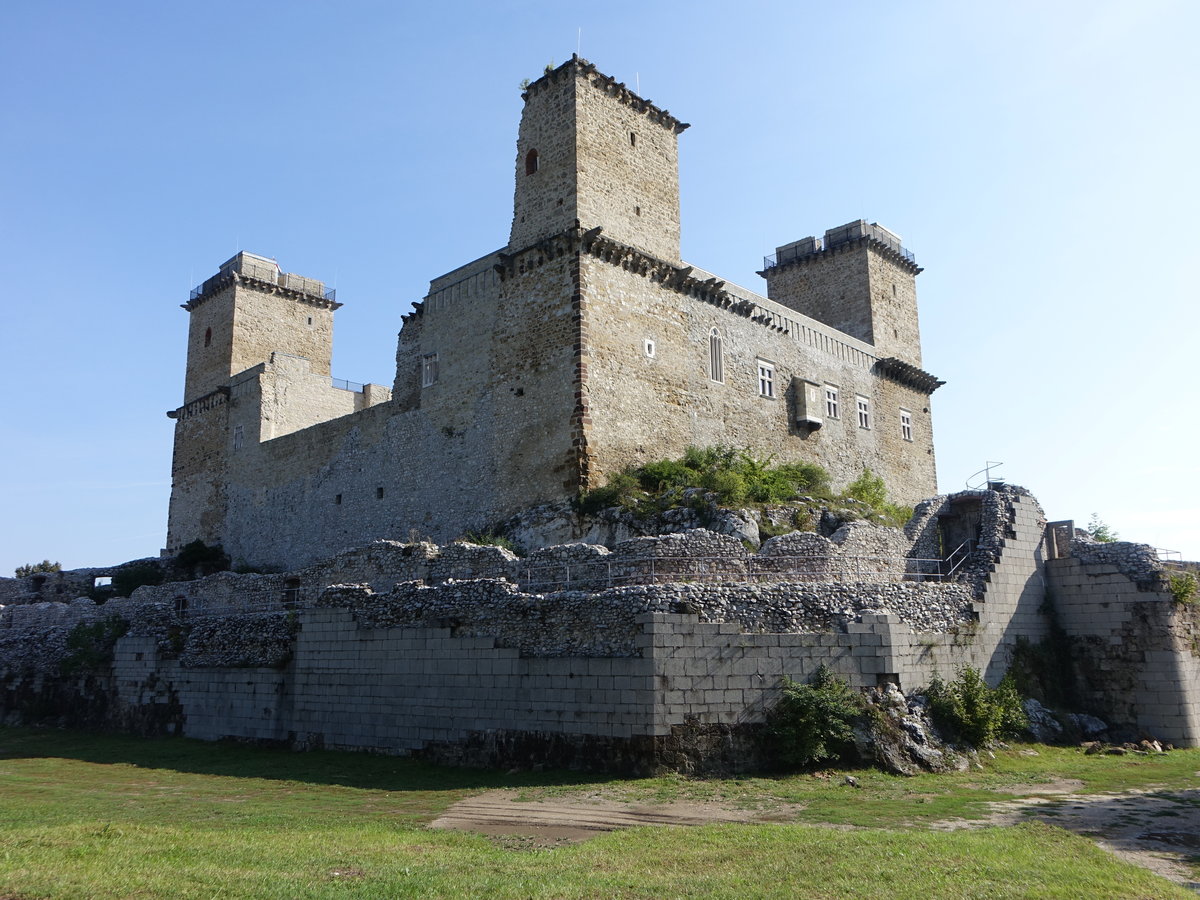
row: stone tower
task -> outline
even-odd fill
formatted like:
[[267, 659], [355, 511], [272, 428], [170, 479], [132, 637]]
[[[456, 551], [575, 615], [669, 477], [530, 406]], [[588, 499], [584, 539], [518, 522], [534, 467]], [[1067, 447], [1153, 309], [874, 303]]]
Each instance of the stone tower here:
[[881, 358], [893, 357], [920, 368], [921, 356], [915, 278], [921, 269], [901, 244], [900, 238], [880, 225], [860, 220], [826, 231], [823, 240], [812, 236], [780, 247], [761, 274], [767, 281], [769, 298], [872, 345]]
[[508, 250], [517, 251], [578, 224], [585, 231], [601, 226], [606, 236], [674, 264], [680, 261], [680, 224], [677, 137], [688, 126], [630, 91], [625, 85], [597, 71], [592, 64], [576, 56], [528, 86], [518, 135], [514, 211]]
[[172, 469], [172, 490], [168, 524], [167, 550], [173, 552], [196, 539], [212, 544], [221, 542], [225, 522], [228, 454], [242, 443], [259, 435], [245, 435], [243, 426], [231, 426], [229, 408], [239, 383], [236, 376], [271, 359], [274, 352], [307, 359], [314, 374], [329, 376], [332, 353], [333, 312], [339, 307], [321, 282], [281, 271], [274, 260], [241, 251], [221, 266], [218, 273], [193, 291], [184, 307], [190, 314], [184, 397], [183, 406], [167, 414], [176, 421]]

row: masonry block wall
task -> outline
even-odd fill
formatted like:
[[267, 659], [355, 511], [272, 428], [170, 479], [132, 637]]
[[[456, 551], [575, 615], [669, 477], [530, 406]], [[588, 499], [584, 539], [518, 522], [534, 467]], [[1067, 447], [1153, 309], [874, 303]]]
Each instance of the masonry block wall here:
[[1071, 637], [1085, 701], [1095, 709], [1136, 724], [1148, 735], [1186, 747], [1200, 743], [1200, 617], [1194, 607], [1178, 604], [1160, 584], [1135, 581], [1123, 567], [1112, 563], [1088, 563], [1072, 556], [1047, 562], [1047, 574], [1059, 623]]

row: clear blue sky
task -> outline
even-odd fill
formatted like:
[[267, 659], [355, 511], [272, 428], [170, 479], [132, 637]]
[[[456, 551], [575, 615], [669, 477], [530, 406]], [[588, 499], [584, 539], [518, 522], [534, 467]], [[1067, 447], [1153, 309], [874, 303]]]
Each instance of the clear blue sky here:
[[0, 573], [47, 556], [73, 568], [155, 554], [164, 542], [173, 424], [163, 414], [182, 402], [187, 290], [240, 248], [276, 257], [284, 269], [336, 283], [339, 300], [334, 368], [337, 377], [391, 384], [399, 319], [435, 276], [506, 243], [521, 82], [576, 51], [694, 126], [680, 138], [684, 258], [761, 292], [756, 270], [773, 247], [863, 216], [897, 231], [927, 271], [918, 279], [926, 368], [949, 383], [933, 395], [940, 489], [955, 491], [988, 460], [1003, 460], [1006, 478], [1033, 490], [1052, 519], [1100, 516], [1123, 536], [1200, 557], [1199, 428], [1196, 415], [1198, 138], [1196, 46], [1200, 8], [1195, 2], [651, 3], [121, 2], [6, 3], [0, 13], [0, 283], [3, 287]]

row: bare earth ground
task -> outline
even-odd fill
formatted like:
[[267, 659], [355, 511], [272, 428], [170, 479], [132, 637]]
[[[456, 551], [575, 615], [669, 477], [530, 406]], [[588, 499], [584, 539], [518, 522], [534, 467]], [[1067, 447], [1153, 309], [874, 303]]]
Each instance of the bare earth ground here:
[[[1007, 792], [1039, 795], [995, 803], [987, 819], [937, 822], [931, 827], [949, 829], [1014, 824], [1032, 817], [1094, 839], [1102, 849], [1200, 893], [1200, 885], [1184, 860], [1200, 856], [1200, 790], [1079, 794], [1080, 782], [1062, 780], [1054, 783], [1010, 787]], [[690, 826], [717, 823], [787, 822], [792, 818], [786, 803], [767, 812], [737, 808], [717, 802], [627, 803], [595, 797], [568, 797], [550, 801], [521, 801], [517, 791], [497, 789], [461, 801], [432, 823], [432, 827], [479, 832], [510, 844], [544, 846], [582, 841], [603, 832], [644, 825]]]

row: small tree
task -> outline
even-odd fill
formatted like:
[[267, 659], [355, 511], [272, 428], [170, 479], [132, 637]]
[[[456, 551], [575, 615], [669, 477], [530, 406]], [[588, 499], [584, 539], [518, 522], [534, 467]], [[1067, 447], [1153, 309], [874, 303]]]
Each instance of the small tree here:
[[15, 570], [16, 577], [21, 578], [27, 577], [36, 574], [61, 572], [62, 568], [60, 563], [56, 561], [43, 560], [41, 563], [34, 563], [18, 566]]
[[1087, 530], [1092, 539], [1098, 542], [1107, 543], [1119, 541], [1119, 535], [1107, 524], [1099, 518], [1098, 513], [1093, 513]]

